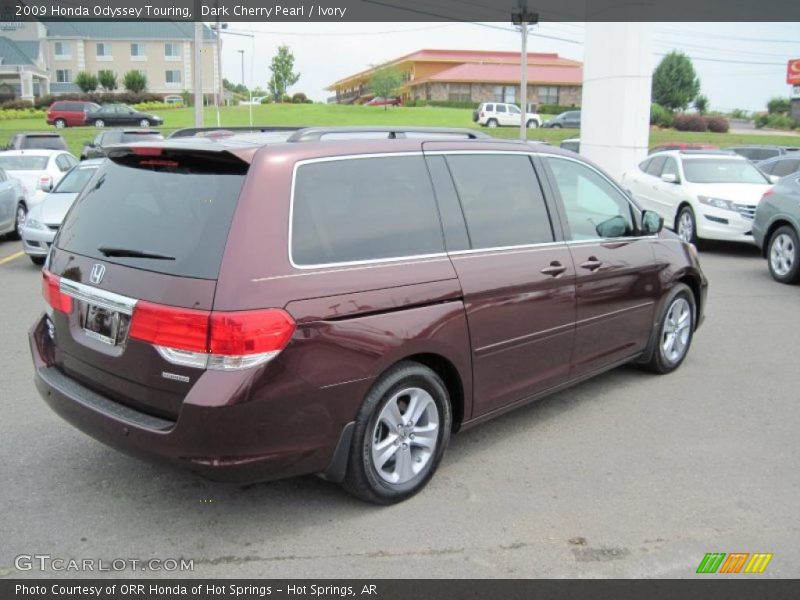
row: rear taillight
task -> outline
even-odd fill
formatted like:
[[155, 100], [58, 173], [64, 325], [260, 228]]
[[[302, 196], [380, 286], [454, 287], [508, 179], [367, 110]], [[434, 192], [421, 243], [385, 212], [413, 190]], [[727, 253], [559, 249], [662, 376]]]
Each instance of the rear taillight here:
[[52, 189], [53, 181], [52, 176], [48, 175], [44, 175], [39, 178], [39, 189], [45, 190], [46, 189]]
[[280, 309], [273, 309], [233, 312], [204, 311], [171, 307], [140, 301], [133, 310], [129, 337], [153, 344], [161, 356], [172, 363], [201, 368], [229, 370], [245, 368], [265, 363], [274, 358], [288, 343], [295, 331], [295, 323], [289, 314]]
[[47, 271], [43, 271], [42, 290], [44, 298], [48, 304], [55, 310], [67, 314], [71, 313], [73, 305], [72, 298], [61, 291], [60, 286], [60, 278]]

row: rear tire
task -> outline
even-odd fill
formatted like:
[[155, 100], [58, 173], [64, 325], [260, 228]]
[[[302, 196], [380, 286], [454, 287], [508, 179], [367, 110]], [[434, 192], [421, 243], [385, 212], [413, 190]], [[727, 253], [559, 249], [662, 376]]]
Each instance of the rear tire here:
[[94, 126], [100, 128], [105, 127], [105, 123], [103, 119], [95, 119], [93, 123]]
[[697, 310], [693, 293], [688, 286], [682, 283], [676, 283], [667, 295], [661, 311], [655, 324], [649, 347], [650, 351], [650, 356], [642, 365], [645, 369], [660, 374], [670, 373], [680, 366], [688, 353], [693, 337], [696, 321]]
[[20, 202], [17, 207], [16, 211], [15, 222], [15, 227], [13, 232], [10, 237], [13, 239], [21, 239], [21, 231], [24, 226], [24, 224], [27, 214], [27, 209], [26, 205], [22, 202]]
[[498, 126], [498, 121], [495, 119], [489, 119], [487, 122], [486, 126], [490, 128], [497, 128]]
[[448, 391], [440, 377], [428, 367], [412, 361], [403, 361], [394, 366], [380, 377], [366, 396], [357, 416], [345, 479], [342, 485], [348, 492], [367, 502], [384, 505], [400, 502], [419, 492], [431, 479], [448, 445], [452, 423], [452, 415]]
[[776, 230], [769, 240], [767, 256], [770, 273], [775, 280], [781, 283], [790, 284], [800, 282], [800, 243], [798, 239], [798, 233], [790, 225], [784, 225]]
[[527, 128], [530, 129], [535, 129], [539, 127], [539, 125], [538, 121], [532, 119], [527, 122]]

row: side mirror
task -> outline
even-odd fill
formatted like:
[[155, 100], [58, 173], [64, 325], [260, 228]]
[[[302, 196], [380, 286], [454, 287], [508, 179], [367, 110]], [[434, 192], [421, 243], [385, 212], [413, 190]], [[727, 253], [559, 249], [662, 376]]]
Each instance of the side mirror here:
[[664, 221], [663, 217], [662, 217], [655, 212], [648, 210], [644, 210], [641, 215], [642, 223], [642, 230], [644, 234], [657, 234], [663, 229]]
[[53, 189], [53, 181], [52, 177], [47, 176], [41, 178], [38, 187], [43, 191], [47, 193], [51, 192]]
[[97, 145], [93, 142], [95, 141], [88, 141], [83, 144], [87, 147], [91, 148], [95, 148], [96, 146]]
[[680, 183], [679, 179], [678, 179], [677, 175], [676, 175], [672, 173], [666, 173], [661, 175], [661, 180], [665, 182], [665, 183], [676, 184]]

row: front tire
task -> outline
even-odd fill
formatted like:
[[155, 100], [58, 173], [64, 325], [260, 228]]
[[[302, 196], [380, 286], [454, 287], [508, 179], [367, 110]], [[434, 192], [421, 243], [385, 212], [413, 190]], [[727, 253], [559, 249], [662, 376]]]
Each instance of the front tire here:
[[45, 262], [46, 258], [47, 257], [37, 256], [29, 256], [30, 259], [33, 264], [37, 266], [43, 266]]
[[60, 118], [55, 120], [54, 124], [56, 128], [61, 129], [66, 128], [67, 124], [65, 120]]
[[675, 231], [680, 238], [687, 243], [691, 243], [696, 245], [698, 240], [697, 235], [697, 229], [695, 216], [691, 207], [686, 204], [679, 212], [676, 218]]
[[800, 245], [797, 232], [790, 225], [784, 225], [776, 230], [770, 239], [767, 255], [770, 274], [776, 281], [786, 284], [797, 283], [800, 279]]
[[695, 299], [692, 291], [686, 284], [676, 283], [668, 295], [655, 325], [654, 336], [651, 340], [650, 347], [650, 358], [642, 365], [647, 369], [655, 373], [664, 374], [671, 372], [679, 367], [688, 353], [693, 337], [695, 327], [697, 311]]
[[432, 477], [448, 445], [452, 423], [452, 413], [448, 391], [440, 377], [428, 367], [412, 361], [402, 361], [379, 378], [367, 395], [357, 416], [345, 480], [342, 487], [355, 496], [370, 503], [386, 505], [403, 501], [420, 491]]
[[562, 125], [557, 123], [552, 125], [552, 128], [557, 129], [562, 129]]
[[150, 126], [151, 125], [149, 120], [147, 119], [142, 119], [139, 123], [140, 127], [143, 128], [149, 128]]

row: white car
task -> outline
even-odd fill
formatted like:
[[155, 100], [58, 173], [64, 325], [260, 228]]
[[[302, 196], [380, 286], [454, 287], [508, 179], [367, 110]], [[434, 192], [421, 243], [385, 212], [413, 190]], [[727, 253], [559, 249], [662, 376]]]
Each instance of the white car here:
[[749, 161], [743, 157], [730, 152], [700, 150], [661, 151], [651, 155], [636, 168], [623, 174], [622, 182], [644, 209], [651, 210], [663, 217], [666, 226], [672, 228], [684, 241], [696, 243], [699, 238], [753, 243], [752, 228], [756, 207], [763, 196], [771, 186], [770, 180]]
[[35, 265], [43, 265], [54, 238], [67, 212], [77, 197], [98, 169], [105, 159], [86, 159], [72, 169], [40, 203], [30, 210], [21, 229], [21, 236], [23, 243], [23, 249]]
[[[492, 128], [500, 126], [520, 126], [522, 115], [520, 108], [513, 104], [492, 102], [481, 104], [476, 111], [477, 115], [477, 121], [480, 125]], [[525, 118], [527, 128], [537, 128], [541, 126], [542, 122], [540, 116], [536, 113], [526, 113]]]
[[12, 150], [0, 152], [0, 167], [9, 177], [20, 181], [24, 194], [24, 202], [19, 204], [17, 208], [17, 222], [22, 223], [27, 213], [35, 206], [40, 203], [71, 168], [78, 164], [78, 159], [68, 152], [59, 150]]

